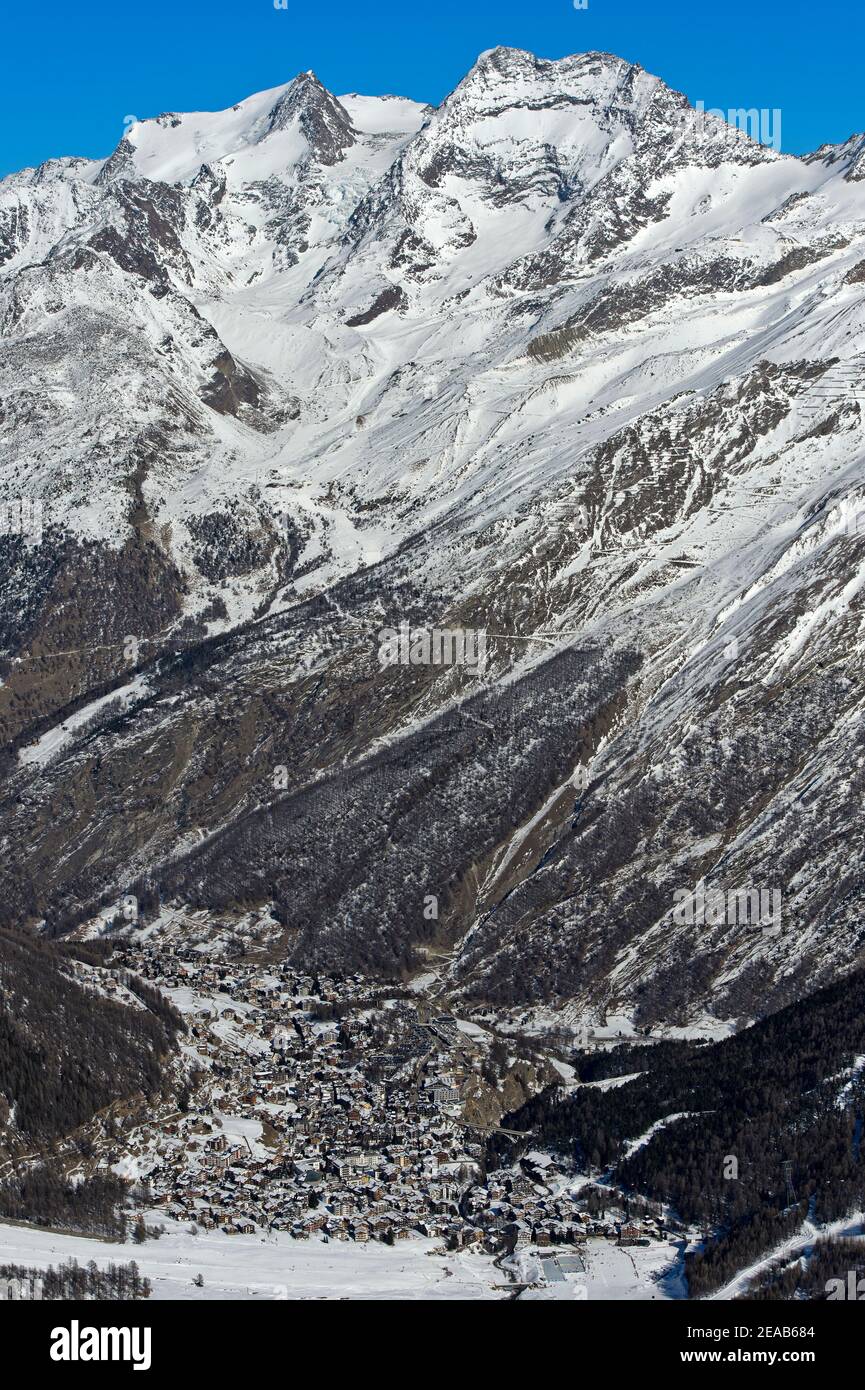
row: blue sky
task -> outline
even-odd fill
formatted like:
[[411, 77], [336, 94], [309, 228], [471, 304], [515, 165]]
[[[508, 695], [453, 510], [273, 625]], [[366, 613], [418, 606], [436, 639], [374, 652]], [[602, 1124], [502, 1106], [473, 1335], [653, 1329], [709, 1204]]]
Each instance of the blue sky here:
[[589, 0], [586, 10], [576, 10], [572, 0], [440, 0], [437, 4], [291, 0], [283, 11], [268, 0], [147, 0], [143, 3], [100, 0], [6, 0], [0, 80], [0, 174], [62, 154], [107, 155], [121, 137], [125, 115], [143, 118], [168, 110], [218, 109], [312, 68], [332, 91], [395, 92], [430, 102], [440, 102], [483, 50], [503, 43], [553, 58], [593, 48], [614, 52], [643, 66], [706, 107], [781, 108], [783, 150], [796, 153], [865, 129], [865, 8], [860, 0], [766, 0], [749, 4], [701, 0]]

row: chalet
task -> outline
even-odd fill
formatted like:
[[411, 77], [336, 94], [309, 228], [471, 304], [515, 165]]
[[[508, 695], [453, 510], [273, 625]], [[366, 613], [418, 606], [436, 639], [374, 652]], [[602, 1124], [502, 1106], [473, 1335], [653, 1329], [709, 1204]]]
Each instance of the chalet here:
[[622, 1246], [634, 1244], [641, 1238], [643, 1233], [641, 1227], [635, 1223], [624, 1223], [619, 1227], [618, 1240], [618, 1244]]

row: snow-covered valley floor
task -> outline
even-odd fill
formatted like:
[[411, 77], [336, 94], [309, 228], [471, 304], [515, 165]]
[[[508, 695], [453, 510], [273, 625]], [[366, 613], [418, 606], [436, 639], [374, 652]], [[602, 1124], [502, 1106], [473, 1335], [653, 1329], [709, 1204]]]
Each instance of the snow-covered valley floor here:
[[[488, 1255], [434, 1254], [436, 1242], [419, 1240], [404, 1241], [393, 1247], [375, 1243], [297, 1241], [280, 1232], [265, 1237], [227, 1236], [221, 1232], [191, 1235], [187, 1228], [166, 1220], [166, 1231], [158, 1240], [121, 1244], [0, 1223], [0, 1262], [43, 1267], [75, 1258], [81, 1265], [93, 1260], [101, 1267], [134, 1259], [153, 1287], [152, 1298], [165, 1300], [312, 1299], [488, 1299], [506, 1296], [496, 1286], [507, 1282]], [[192, 1284], [198, 1273], [204, 1277], [203, 1288]]]
[[[226, 1236], [221, 1232], [190, 1234], [189, 1229], [154, 1212], [151, 1218], [165, 1224], [165, 1232], [158, 1240], [121, 1244], [0, 1222], [0, 1262], [42, 1268], [75, 1258], [82, 1265], [94, 1260], [99, 1267], [134, 1260], [152, 1284], [154, 1300], [381, 1299], [385, 1300], [500, 1299], [509, 1297], [507, 1277], [487, 1254], [442, 1253], [440, 1243], [418, 1239], [399, 1242], [396, 1246], [317, 1240], [300, 1242], [283, 1233], [252, 1236]], [[683, 1295], [677, 1274], [678, 1258], [673, 1246], [621, 1249], [604, 1240], [592, 1240], [585, 1250], [585, 1274], [559, 1282], [542, 1282], [522, 1295], [595, 1301], [664, 1299]], [[529, 1253], [524, 1257], [527, 1278], [552, 1256], [547, 1250], [541, 1259]], [[200, 1273], [205, 1281], [201, 1288], [192, 1282]]]

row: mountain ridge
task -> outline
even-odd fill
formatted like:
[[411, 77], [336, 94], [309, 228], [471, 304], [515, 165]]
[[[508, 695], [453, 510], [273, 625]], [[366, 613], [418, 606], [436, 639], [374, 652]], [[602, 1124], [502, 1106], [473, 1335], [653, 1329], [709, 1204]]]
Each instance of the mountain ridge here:
[[[57, 161], [0, 181], [0, 499], [40, 503], [42, 533], [0, 535], [5, 594], [0, 721], [12, 746], [1, 812], [8, 851], [1, 877], [16, 921], [57, 931], [96, 920], [133, 886], [224, 920], [227, 914], [272, 908], [298, 958], [414, 972], [432, 948], [450, 953], [441, 985], [469, 1003], [584, 1022], [613, 1007], [639, 1026], [735, 1027], [861, 965], [861, 617], [865, 201], [857, 175], [861, 136], [804, 158], [777, 154], [711, 116], [696, 125], [685, 97], [626, 60], [592, 52], [554, 61], [494, 48], [436, 109], [398, 97], [332, 96], [310, 72], [218, 113], [167, 114], [131, 125], [107, 161]], [[458, 669], [380, 668], [375, 634], [403, 622], [487, 631], [489, 659], [480, 680]], [[671, 919], [677, 888], [767, 886], [782, 878], [784, 940], [714, 922], [695, 934]]]

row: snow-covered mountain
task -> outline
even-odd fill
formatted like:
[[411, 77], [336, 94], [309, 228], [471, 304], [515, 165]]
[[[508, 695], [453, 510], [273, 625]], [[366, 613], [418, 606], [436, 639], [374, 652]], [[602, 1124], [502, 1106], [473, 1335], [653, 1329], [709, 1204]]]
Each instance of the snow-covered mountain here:
[[[862, 963], [862, 585], [865, 578], [865, 187], [861, 136], [801, 159], [781, 155], [707, 115], [638, 67], [598, 52], [553, 61], [499, 48], [485, 55], [437, 110], [398, 97], [332, 96], [310, 72], [221, 113], [170, 114], [132, 123], [107, 161], [58, 160], [0, 182], [0, 465], [3, 679], [0, 714], [11, 748], [3, 801], [3, 894], [12, 914], [59, 929], [129, 894], [207, 908], [217, 921], [251, 908], [272, 911], [298, 956], [392, 970], [443, 956], [448, 989], [507, 1008], [561, 1006], [575, 1023], [611, 1009], [636, 1021], [733, 1026]], [[404, 623], [484, 630], [488, 654], [484, 670], [379, 664], [379, 632]], [[781, 891], [778, 929], [679, 921], [676, 895], [699, 886]]]

